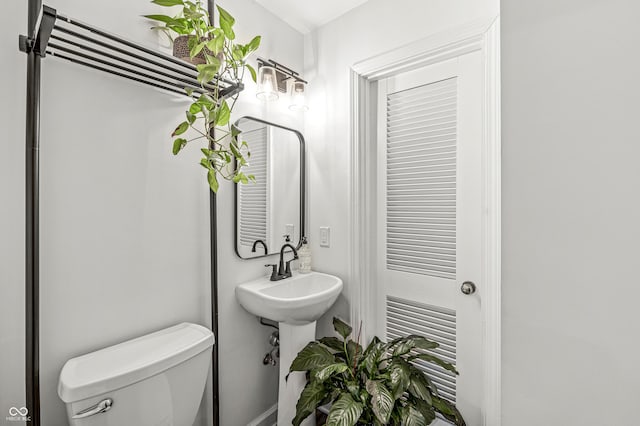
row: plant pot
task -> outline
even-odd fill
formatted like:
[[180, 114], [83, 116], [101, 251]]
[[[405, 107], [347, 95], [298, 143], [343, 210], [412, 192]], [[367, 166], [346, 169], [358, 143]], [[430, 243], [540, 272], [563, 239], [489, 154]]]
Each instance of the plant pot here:
[[173, 43], [173, 56], [180, 59], [191, 63], [195, 65], [200, 64], [206, 63], [205, 54], [205, 49], [210, 54], [212, 53], [205, 48], [199, 54], [192, 58], [190, 56], [189, 40], [196, 37], [192, 35], [182, 35], [177, 37], [176, 37]]

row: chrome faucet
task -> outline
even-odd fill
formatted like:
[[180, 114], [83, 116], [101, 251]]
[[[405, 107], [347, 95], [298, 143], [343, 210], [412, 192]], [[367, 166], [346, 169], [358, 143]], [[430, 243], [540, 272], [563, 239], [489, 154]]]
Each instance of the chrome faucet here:
[[[287, 243], [282, 246], [280, 253], [279, 265], [272, 264], [264, 265], [268, 267], [272, 267], [272, 271], [270, 279], [272, 281], [276, 281], [280, 280], [285, 279], [292, 276], [290, 265], [291, 261], [298, 259], [297, 249], [292, 245]], [[292, 249], [294, 257], [288, 261], [284, 262], [284, 252], [287, 247]]]

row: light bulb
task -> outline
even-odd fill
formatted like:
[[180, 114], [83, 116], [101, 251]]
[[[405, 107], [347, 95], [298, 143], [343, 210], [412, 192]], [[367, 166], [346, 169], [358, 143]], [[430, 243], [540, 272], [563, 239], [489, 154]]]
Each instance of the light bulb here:
[[292, 80], [289, 85], [290, 104], [289, 107], [290, 110], [299, 111], [306, 111], [309, 109], [306, 103], [305, 95], [306, 83], [302, 81]]
[[257, 98], [263, 100], [268, 101], [272, 101], [277, 100], [279, 96], [277, 89], [276, 72], [275, 68], [267, 66], [263, 66], [259, 68], [258, 74], [257, 85], [257, 90], [256, 94]]

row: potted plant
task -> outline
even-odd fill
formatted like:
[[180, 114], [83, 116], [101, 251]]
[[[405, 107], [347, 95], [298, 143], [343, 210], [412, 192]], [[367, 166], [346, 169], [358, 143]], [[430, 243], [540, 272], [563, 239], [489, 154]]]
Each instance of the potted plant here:
[[350, 338], [353, 329], [338, 318], [333, 318], [334, 328], [341, 337], [326, 337], [310, 343], [297, 355], [290, 368], [290, 372], [297, 371], [307, 372], [308, 381], [298, 400], [293, 425], [297, 426], [320, 406], [332, 403], [327, 420], [326, 426], [346, 426], [358, 424], [424, 426], [431, 424], [436, 418], [436, 413], [459, 426], [466, 426], [461, 414], [455, 406], [440, 396], [435, 385], [426, 374], [411, 362], [418, 359], [433, 363], [457, 374], [455, 367], [427, 351], [437, 348], [438, 344], [421, 336], [412, 335], [396, 339], [386, 343], [375, 337], [366, 349]]
[[[193, 90], [185, 88], [186, 93], [191, 96], [193, 101], [185, 112], [185, 119], [176, 127], [171, 136], [174, 138], [172, 151], [175, 156], [186, 146], [193, 142], [205, 142], [201, 148], [203, 156], [199, 164], [207, 170], [207, 180], [212, 191], [217, 192], [219, 185], [219, 177], [238, 183], [246, 183], [255, 177], [243, 174], [242, 167], [248, 165], [247, 160], [250, 154], [246, 143], [238, 140], [240, 132], [229, 120], [239, 94], [226, 99], [221, 95], [223, 80], [240, 83], [247, 69], [255, 82], [257, 73], [247, 62], [248, 56], [259, 48], [261, 36], [255, 36], [246, 44], [236, 43], [234, 29], [235, 19], [225, 10], [218, 5], [219, 19], [219, 26], [211, 25], [208, 11], [202, 5], [200, 0], [155, 0], [151, 2], [164, 7], [182, 6], [182, 10], [177, 16], [161, 15], [146, 15], [147, 18], [157, 21], [159, 25], [153, 28], [164, 32], [172, 39], [175, 57], [183, 57], [188, 50], [187, 58], [197, 66], [198, 78], [204, 93], [195, 96]], [[188, 139], [183, 135], [191, 128], [196, 135]], [[237, 159], [237, 167], [233, 167], [234, 159]]]

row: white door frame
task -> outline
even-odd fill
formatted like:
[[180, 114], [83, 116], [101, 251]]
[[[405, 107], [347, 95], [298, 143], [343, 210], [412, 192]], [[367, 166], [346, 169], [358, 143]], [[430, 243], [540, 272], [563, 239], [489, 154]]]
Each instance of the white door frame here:
[[501, 150], [500, 127], [500, 78], [499, 35], [500, 29], [499, 16], [488, 20], [477, 21], [456, 29], [437, 34], [391, 51], [357, 63], [351, 67], [351, 129], [349, 218], [350, 222], [349, 248], [350, 258], [349, 289], [351, 322], [357, 327], [362, 323], [362, 336], [367, 339], [372, 337], [372, 309], [375, 305], [375, 291], [371, 291], [375, 254], [371, 242], [375, 226], [369, 213], [375, 189], [370, 178], [376, 154], [375, 149], [369, 141], [376, 137], [375, 121], [371, 118], [377, 113], [371, 102], [375, 98], [374, 85], [376, 81], [404, 72], [457, 57], [475, 51], [482, 51], [484, 64], [482, 157], [483, 183], [482, 203], [485, 214], [483, 218], [483, 282], [487, 287], [482, 289], [487, 298], [483, 302], [484, 332], [484, 426], [500, 426], [501, 422]]

